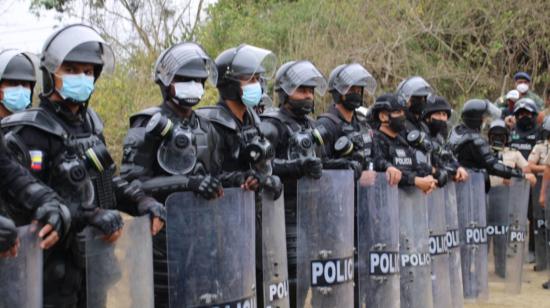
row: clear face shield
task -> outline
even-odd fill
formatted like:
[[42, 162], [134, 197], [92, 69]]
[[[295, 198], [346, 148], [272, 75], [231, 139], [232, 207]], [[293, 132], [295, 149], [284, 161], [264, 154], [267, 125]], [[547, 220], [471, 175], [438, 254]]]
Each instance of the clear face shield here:
[[327, 83], [324, 77], [312, 63], [308, 61], [300, 61], [291, 65], [285, 72], [280, 81], [281, 87], [286, 94], [290, 96], [301, 86], [313, 87], [318, 95], [325, 95], [327, 88]]
[[178, 70], [192, 61], [199, 59], [204, 61], [204, 68], [208, 73], [208, 81], [214, 86], [216, 86], [218, 74], [215, 63], [204, 51], [200, 46], [192, 43], [183, 43], [172, 47], [161, 56], [155, 67], [155, 71], [158, 77], [164, 86], [169, 86], [171, 83]]
[[100, 44], [102, 51], [102, 57], [103, 67], [102, 72], [107, 73], [112, 73], [114, 69], [115, 58], [112, 49], [94, 29], [88, 26], [81, 24], [77, 24], [66, 27], [54, 34], [54, 36], [50, 42], [44, 48], [42, 56], [42, 66], [49, 72], [53, 74], [61, 65], [66, 57], [73, 49], [82, 44], [92, 42], [96, 42]]
[[346, 66], [339, 72], [334, 83], [334, 88], [342, 95], [346, 95], [352, 86], [357, 86], [361, 87], [365, 90], [371, 95], [374, 95], [377, 86], [377, 82], [367, 70], [360, 64], [355, 63]]
[[247, 82], [258, 75], [262, 78], [268, 80], [272, 78], [276, 70], [277, 62], [277, 58], [271, 51], [258, 47], [247, 45], [241, 45], [236, 50], [228, 73], [234, 80]]

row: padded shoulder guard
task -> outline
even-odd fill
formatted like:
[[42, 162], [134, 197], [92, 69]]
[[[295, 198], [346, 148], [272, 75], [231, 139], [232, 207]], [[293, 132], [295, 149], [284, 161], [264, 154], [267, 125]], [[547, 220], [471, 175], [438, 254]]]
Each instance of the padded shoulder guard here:
[[103, 122], [94, 110], [88, 107], [87, 110], [87, 116], [88, 120], [91, 125], [95, 135], [99, 135], [103, 134], [104, 126]]
[[[16, 113], [2, 119], [1, 124], [2, 128], [9, 130], [17, 127], [21, 127], [28, 126], [36, 128], [50, 134], [64, 138], [68, 137], [65, 129], [58, 123], [53, 119], [43, 110], [39, 108], [32, 108], [30, 109]], [[96, 118], [95, 112], [92, 111]], [[102, 123], [101, 128], [102, 130]]]
[[198, 109], [195, 111], [197, 115], [204, 118], [213, 123], [219, 124], [232, 130], [237, 130], [238, 126], [233, 117], [229, 114], [227, 110], [218, 106], [209, 106], [211, 107], [206, 107]]
[[130, 124], [130, 128], [134, 126], [134, 122], [140, 118], [149, 118], [153, 116], [153, 115], [162, 111], [161, 107], [156, 106], [155, 107], [151, 107], [140, 111], [130, 116], [129, 120]]

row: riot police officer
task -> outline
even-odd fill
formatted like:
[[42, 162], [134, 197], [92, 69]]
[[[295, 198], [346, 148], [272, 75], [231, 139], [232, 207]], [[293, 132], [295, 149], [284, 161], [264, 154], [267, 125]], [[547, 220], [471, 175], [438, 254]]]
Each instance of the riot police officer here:
[[413, 76], [402, 81], [398, 86], [396, 92], [398, 99], [405, 101], [405, 116], [406, 114], [405, 128], [400, 134], [407, 139], [407, 134], [414, 130], [421, 131], [427, 133], [428, 129], [422, 121], [422, 114], [427, 102], [428, 96], [434, 92], [430, 84], [420, 76]]
[[[373, 158], [375, 154], [373, 150], [372, 131], [366, 122], [360, 120], [355, 110], [363, 105], [365, 91], [373, 95], [376, 88], [376, 81], [364, 67], [356, 62], [351, 64], [343, 64], [335, 68], [331, 73], [329, 77], [328, 89], [332, 96], [333, 103], [329, 108], [328, 112], [319, 116], [315, 124], [318, 130], [324, 132], [324, 155], [331, 160], [324, 163], [325, 168], [339, 168], [342, 160], [347, 160], [348, 168], [354, 168], [357, 177], [361, 174], [351, 162], [355, 161], [360, 164], [359, 170], [374, 170]], [[393, 185], [397, 183], [396, 179], [399, 175], [397, 169], [391, 168], [387, 171], [391, 174], [390, 181]]]
[[492, 152], [488, 142], [481, 136], [480, 131], [484, 122], [490, 117], [495, 119], [500, 118], [500, 110], [488, 101], [480, 99], [470, 99], [464, 104], [461, 115], [462, 123], [454, 127], [451, 132], [449, 138], [449, 145], [461, 165], [466, 168], [479, 169], [486, 169], [489, 174], [498, 176], [509, 179], [511, 177], [525, 178], [521, 170], [508, 167], [498, 161], [498, 160]]
[[103, 125], [99, 117], [88, 105], [95, 83], [102, 71], [113, 70], [114, 57], [110, 48], [93, 28], [82, 24], [74, 24], [59, 29], [47, 39], [44, 45], [40, 62], [43, 78], [40, 107], [11, 115], [2, 121], [3, 128], [8, 131], [7, 141], [24, 166], [30, 167], [34, 175], [56, 191], [69, 206], [73, 222], [71, 232], [64, 245], [58, 245], [45, 257], [44, 290], [44, 307], [75, 307], [82, 298], [81, 292], [84, 267], [78, 254], [82, 252], [74, 235], [88, 225], [97, 228], [105, 235], [104, 240], [112, 242], [120, 236], [122, 221], [120, 214], [115, 209], [120, 208], [132, 214], [150, 214], [153, 220], [152, 232], [156, 233], [162, 227], [165, 214], [163, 206], [155, 200], [145, 195], [137, 184], [130, 184], [115, 176], [115, 165], [106, 148], [103, 133]]
[[529, 98], [521, 98], [514, 104], [514, 115], [516, 126], [511, 130], [510, 139], [510, 147], [516, 149], [521, 152], [525, 159], [528, 159], [529, 155], [537, 142], [540, 140], [540, 130], [537, 124], [537, 120], [538, 108], [535, 102]]
[[0, 119], [11, 114], [28, 108], [31, 104], [32, 97], [34, 86], [36, 82], [36, 74], [34, 65], [30, 55], [21, 51], [13, 49], [8, 49], [0, 52]]
[[279, 178], [271, 175], [271, 160], [274, 154], [273, 148], [260, 131], [260, 118], [253, 109], [260, 103], [262, 96], [262, 80], [271, 78], [276, 65], [276, 57], [271, 51], [250, 45], [242, 44], [242, 45], [223, 51], [215, 60], [218, 76], [216, 85], [220, 95], [220, 99], [216, 106], [199, 109], [197, 113], [209, 120], [220, 137], [219, 150], [223, 154], [220, 162], [223, 173], [220, 178], [224, 187], [231, 187], [240, 186], [245, 189], [257, 191], [263, 187], [274, 192], [277, 199], [283, 189]]
[[[527, 160], [536, 143], [540, 141], [541, 137], [540, 129], [537, 123], [538, 107], [534, 100], [528, 97], [524, 97], [515, 102], [514, 108], [514, 115], [516, 126], [511, 130], [510, 137], [510, 147], [518, 150], [523, 156]], [[533, 218], [533, 207], [532, 202], [529, 202], [528, 218], [530, 223], [529, 226], [529, 250], [528, 261], [532, 263], [535, 259], [534, 253], [535, 247], [534, 237], [535, 239], [535, 222]], [[530, 194], [530, 200], [532, 197]]]
[[[0, 206], [0, 211], [15, 221], [15, 225], [29, 224], [32, 220], [37, 220], [44, 225], [38, 236], [42, 238], [41, 248], [49, 248], [59, 240], [70, 227], [70, 215], [68, 210], [61, 202], [58, 196], [49, 188], [38, 182], [25, 168], [18, 164], [16, 160], [8, 154], [3, 135], [0, 135], [0, 168], [2, 192], [2, 200]], [[31, 55], [14, 49], [0, 51], [0, 118], [25, 109], [30, 106], [33, 90], [36, 80], [36, 74]]]
[[[460, 182], [466, 180], [468, 176], [467, 172], [458, 162], [451, 151], [447, 148], [446, 141], [448, 134], [447, 122], [451, 115], [452, 110], [450, 105], [444, 97], [434, 95], [430, 95], [427, 100], [427, 103], [422, 113], [422, 119], [428, 129], [433, 148], [432, 157], [432, 164], [437, 168], [435, 177], [439, 179], [444, 178], [436, 174], [444, 170], [454, 180]], [[444, 186], [445, 183], [438, 181], [438, 186]]]
[[322, 162], [319, 156], [319, 149], [323, 142], [323, 137], [314, 127], [314, 122], [308, 115], [312, 113], [314, 108], [314, 93], [321, 95], [325, 93], [327, 86], [326, 80], [316, 67], [310, 61], [291, 61], [282, 65], [276, 73], [274, 89], [275, 89], [280, 107], [276, 109], [272, 109], [263, 114], [261, 126], [263, 132], [275, 149], [275, 157], [273, 161], [273, 173], [281, 178], [285, 188], [284, 194], [286, 239], [290, 281], [290, 297], [291, 303], [295, 303], [296, 273], [296, 242], [297, 230], [296, 226], [297, 180], [304, 176], [319, 179], [322, 174]]
[[[221, 154], [216, 148], [220, 141], [219, 137], [207, 120], [197, 115], [192, 108], [199, 103], [204, 93], [204, 87], [207, 79], [215, 86], [217, 77], [217, 71], [214, 63], [199, 45], [189, 42], [174, 45], [163, 52], [157, 60], [154, 70], [155, 81], [159, 86], [164, 101], [158, 106], [146, 109], [130, 116], [130, 128], [124, 142], [124, 154], [121, 170], [121, 177], [130, 182], [137, 179], [142, 182], [142, 188], [163, 203], [170, 193], [181, 191], [192, 191], [206, 199], [212, 199], [221, 196], [223, 192], [221, 183], [216, 177], [221, 171], [221, 158], [216, 156]], [[168, 290], [166, 254], [166, 234], [164, 229], [154, 237], [155, 298], [155, 307], [168, 307]]]
[[428, 193], [435, 189], [437, 182], [431, 175], [432, 171], [432, 167], [419, 151], [411, 146], [400, 134], [405, 129], [405, 106], [402, 100], [400, 101], [396, 95], [389, 93], [378, 97], [372, 108], [372, 116], [379, 121], [380, 125], [379, 130], [375, 131], [374, 137], [375, 149], [381, 157], [375, 161], [377, 170], [383, 171], [393, 167], [397, 169], [401, 172], [401, 176], [398, 182], [400, 187], [408, 187], [415, 186], [426, 193]]
[[[521, 169], [525, 174], [527, 180], [533, 185], [536, 183], [536, 178], [530, 171], [527, 161], [520, 152], [516, 149], [508, 147], [509, 143], [509, 131], [505, 124], [504, 120], [500, 119], [496, 119], [491, 122], [488, 132], [488, 141], [490, 146], [498, 160], [505, 165], [514, 168]], [[497, 176], [490, 176], [491, 186], [509, 184], [511, 180], [501, 178]]]

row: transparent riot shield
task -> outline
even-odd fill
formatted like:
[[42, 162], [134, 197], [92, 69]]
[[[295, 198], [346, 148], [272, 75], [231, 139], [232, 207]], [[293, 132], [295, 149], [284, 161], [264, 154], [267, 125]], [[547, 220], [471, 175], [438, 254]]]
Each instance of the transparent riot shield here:
[[42, 307], [42, 285], [43, 267], [42, 250], [39, 246], [39, 240], [35, 233], [30, 231], [31, 226], [18, 227], [18, 235], [20, 244], [17, 257], [13, 258], [0, 258], [0, 308], [22, 307], [37, 308]]
[[385, 173], [379, 173], [369, 172], [369, 178], [365, 181], [360, 181], [357, 190], [357, 228], [359, 288], [359, 307], [400, 307], [399, 245], [399, 215], [398, 190], [396, 186], [390, 186], [387, 181]]
[[534, 226], [535, 257], [535, 271], [543, 271], [547, 268], [546, 259], [547, 259], [546, 252], [546, 233], [545, 214], [545, 210], [539, 202], [539, 198], [542, 181], [542, 176], [537, 176], [537, 182], [535, 186], [531, 189], [531, 197], [530, 199], [532, 211]]
[[287, 255], [285, 229], [284, 196], [284, 192], [278, 199], [274, 201], [271, 195], [264, 192], [262, 195], [262, 260], [263, 282], [263, 298], [264, 307], [277, 307], [282, 308], [289, 307], [289, 286], [287, 260]]
[[447, 237], [446, 212], [445, 193], [444, 189], [440, 188], [433, 191], [427, 198], [429, 236], [429, 245], [431, 260], [431, 271], [432, 285], [433, 307], [451, 307], [452, 302], [450, 281], [449, 276], [449, 252], [446, 239]]
[[297, 307], [354, 307], [354, 250], [353, 246], [354, 236], [354, 181], [352, 172], [348, 170], [325, 170], [319, 180], [304, 178], [298, 179], [297, 193]]
[[238, 188], [229, 188], [224, 190], [224, 197], [213, 200], [206, 200], [191, 192], [180, 192], [171, 194], [165, 201], [167, 211], [167, 251], [170, 307], [256, 307], [255, 280], [255, 207], [254, 194]]
[[527, 218], [530, 189], [528, 182], [522, 179], [513, 178], [510, 185], [508, 187], [509, 191], [509, 222], [508, 237], [506, 255], [507, 259], [506, 272], [506, 291], [509, 293], [520, 293], [521, 289], [522, 275], [524, 256], [524, 251], [528, 231]]
[[429, 247], [428, 215], [427, 210], [427, 202], [426, 195], [415, 187], [399, 188], [399, 197], [400, 237], [400, 289], [401, 307], [409, 307], [413, 308], [428, 307], [433, 307], [432, 296], [431, 265], [431, 259]]
[[484, 174], [480, 172], [472, 170], [468, 170], [469, 178], [466, 182], [456, 183], [456, 190], [459, 222], [460, 236], [461, 240], [460, 244], [462, 267], [463, 291], [465, 300], [488, 300], [487, 238], [486, 231], [486, 205], [485, 182]]
[[451, 307], [456, 308], [462, 308], [464, 304], [462, 274], [460, 248], [460, 236], [458, 220], [458, 213], [456, 195], [456, 187], [454, 182], [449, 182], [445, 187], [445, 204], [447, 231], [447, 247], [449, 250], [449, 276], [451, 292]]
[[509, 217], [509, 197], [510, 190], [507, 185], [492, 186], [488, 196], [487, 215], [487, 234], [489, 243], [492, 251], [491, 251], [489, 256], [490, 264], [494, 266], [494, 271], [497, 277], [504, 278], [506, 270], [506, 252]]
[[103, 235], [91, 227], [86, 228], [83, 232], [85, 236], [87, 307], [115, 307], [119, 308], [144, 307], [154, 307], [153, 286], [152, 239], [150, 228], [150, 218], [146, 216], [133, 218], [128, 216], [124, 216], [124, 225], [121, 237], [114, 243], [107, 243], [102, 239]]

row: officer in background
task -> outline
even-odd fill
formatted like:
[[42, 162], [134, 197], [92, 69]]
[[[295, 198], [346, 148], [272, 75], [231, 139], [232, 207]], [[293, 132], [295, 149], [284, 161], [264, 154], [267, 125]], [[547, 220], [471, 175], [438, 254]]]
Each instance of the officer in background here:
[[548, 156], [550, 152], [550, 117], [546, 117], [543, 122], [540, 128], [540, 140], [535, 146], [529, 155], [528, 159], [529, 167], [533, 173], [542, 175], [546, 168], [546, 163], [549, 159]]
[[282, 191], [282, 185], [279, 178], [271, 175], [272, 171], [271, 162], [274, 155], [273, 147], [260, 131], [260, 118], [253, 109], [260, 103], [263, 93], [261, 81], [272, 77], [276, 64], [276, 57], [271, 51], [253, 46], [242, 44], [242, 45], [223, 51], [215, 60], [218, 76], [216, 85], [221, 96], [216, 106], [198, 109], [197, 113], [210, 121], [221, 140], [218, 147], [222, 158], [220, 163], [223, 173], [220, 178], [224, 187], [241, 187], [248, 190], [258, 191], [265, 188], [273, 192], [276, 200]]
[[514, 115], [514, 109], [515, 103], [519, 100], [520, 96], [519, 92], [516, 90], [510, 90], [505, 96], [506, 104], [504, 105], [506, 106], [501, 108], [502, 112], [502, 116], [501, 116], [504, 120], [509, 129], [515, 128], [516, 122]]
[[[510, 134], [510, 147], [516, 149], [527, 159], [538, 141], [540, 140], [540, 129], [537, 123], [538, 106], [531, 98], [523, 97], [516, 102], [514, 106], [514, 116], [516, 124]], [[533, 216], [532, 203], [529, 202], [528, 216], [529, 222], [529, 253], [526, 259], [530, 262], [534, 262], [535, 259], [534, 254], [535, 245], [534, 240], [534, 227], [535, 223]]]
[[538, 108], [535, 102], [529, 98], [522, 98], [517, 101], [514, 106], [514, 116], [516, 124], [514, 128], [511, 130], [510, 139], [510, 147], [516, 149], [521, 152], [525, 159], [528, 159], [529, 155], [533, 149], [535, 145], [540, 139], [540, 130], [536, 121], [538, 112]]
[[[533, 185], [536, 183], [536, 177], [532, 174], [527, 161], [518, 150], [508, 147], [509, 132], [503, 120], [497, 119], [491, 122], [488, 134], [488, 141], [498, 160], [500, 162], [505, 165], [515, 169], [521, 169], [525, 174], [526, 179]], [[510, 183], [510, 179], [503, 178], [491, 175], [490, 180], [491, 186], [502, 185], [507, 185]]]
[[434, 92], [430, 84], [420, 76], [413, 76], [402, 81], [398, 86], [395, 93], [397, 97], [405, 102], [405, 116], [406, 114], [405, 129], [400, 133], [405, 139], [411, 131], [417, 130], [421, 132], [427, 133], [428, 129], [422, 121], [422, 114], [427, 102], [427, 98]]
[[[429, 131], [429, 136], [432, 142], [433, 149], [432, 156], [432, 164], [437, 168], [436, 173], [440, 170], [444, 170], [449, 175], [449, 179], [459, 182], [467, 180], [468, 176], [467, 172], [459, 163], [447, 146], [446, 141], [448, 134], [448, 127], [447, 123], [451, 115], [452, 110], [450, 105], [444, 97], [434, 95], [430, 95], [422, 114], [422, 118]], [[444, 183], [438, 181], [438, 186], [443, 187]], [[442, 178], [437, 176], [436, 176], [436, 178]]]
[[34, 87], [36, 82], [36, 74], [34, 65], [30, 55], [21, 51], [13, 49], [8, 49], [0, 52], [0, 118], [3, 118], [13, 113], [24, 110], [31, 105]]
[[525, 178], [524, 173], [519, 169], [511, 168], [499, 162], [497, 158], [491, 150], [490, 146], [480, 133], [483, 124], [489, 118], [497, 119], [500, 118], [500, 110], [487, 100], [477, 99], [470, 99], [464, 105], [461, 114], [461, 118], [462, 122], [453, 128], [450, 134], [448, 142], [450, 147], [462, 167], [474, 169], [483, 169], [487, 170], [488, 174], [497, 176], [508, 179], [512, 177]]
[[402, 100], [400, 101], [396, 95], [392, 93], [387, 93], [378, 97], [372, 108], [372, 115], [380, 124], [379, 128], [374, 134], [375, 151], [380, 155], [375, 162], [377, 171], [383, 171], [389, 168], [396, 168], [401, 172], [401, 176], [398, 182], [399, 187], [408, 187], [415, 186], [424, 192], [429, 193], [436, 188], [437, 181], [432, 177], [432, 166], [417, 160], [419, 150], [412, 147], [409, 144], [400, 134], [406, 127], [405, 106]]
[[106, 147], [103, 135], [103, 125], [99, 117], [88, 105], [95, 83], [103, 70], [113, 70], [114, 57], [110, 48], [93, 28], [82, 24], [74, 24], [59, 29], [47, 39], [43, 47], [40, 65], [43, 75], [43, 90], [39, 107], [14, 114], [2, 120], [2, 127], [8, 132], [7, 141], [23, 165], [30, 168], [34, 175], [56, 191], [69, 206], [73, 222], [70, 234], [63, 245], [58, 245], [45, 256], [44, 267], [44, 307], [74, 307], [85, 298], [82, 288], [85, 269], [80, 256], [83, 252], [75, 236], [86, 226], [93, 226], [103, 233], [106, 242], [113, 242], [120, 236], [123, 222], [117, 208], [123, 209], [131, 214], [151, 214], [153, 235], [162, 228], [165, 217], [164, 206], [145, 194], [136, 184], [130, 184], [114, 176], [116, 167]]
[[[180, 191], [192, 191], [206, 199], [218, 198], [224, 193], [221, 183], [216, 177], [221, 171], [221, 152], [215, 148], [222, 142], [209, 122], [195, 113], [192, 108], [199, 103], [203, 95], [206, 79], [215, 85], [217, 77], [216, 65], [198, 44], [187, 42], [175, 45], [161, 53], [156, 62], [154, 70], [155, 81], [159, 86], [163, 99], [161, 105], [143, 110], [130, 117], [130, 128], [125, 139], [121, 172], [121, 177], [129, 182], [137, 179], [142, 182], [142, 188], [163, 203], [169, 194]], [[155, 307], [168, 307], [168, 293], [166, 239], [166, 233], [164, 229], [153, 238], [155, 281]]]

